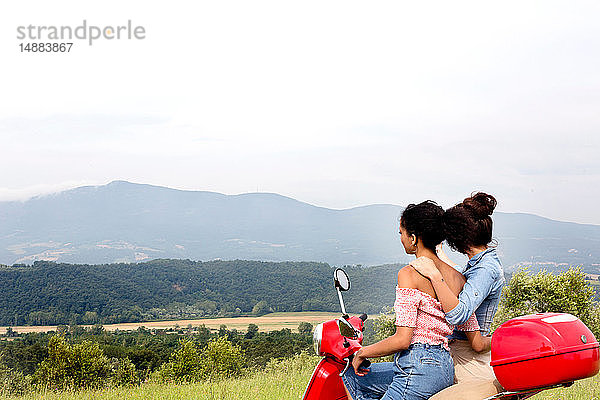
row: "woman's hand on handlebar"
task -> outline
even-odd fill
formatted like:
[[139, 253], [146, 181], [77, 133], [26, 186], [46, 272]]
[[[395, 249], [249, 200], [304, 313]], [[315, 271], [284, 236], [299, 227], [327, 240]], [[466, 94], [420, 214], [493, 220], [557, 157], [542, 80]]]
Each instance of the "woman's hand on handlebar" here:
[[362, 349], [357, 352], [354, 355], [352, 362], [352, 366], [354, 370], [356, 375], [361, 376], [362, 376], [366, 375], [369, 371], [360, 367], [362, 363], [366, 360], [366, 357], [361, 356], [360, 354]]
[[423, 256], [422, 256], [410, 262], [409, 265], [413, 266], [417, 272], [429, 279], [437, 278], [441, 278], [441, 274], [431, 259]]

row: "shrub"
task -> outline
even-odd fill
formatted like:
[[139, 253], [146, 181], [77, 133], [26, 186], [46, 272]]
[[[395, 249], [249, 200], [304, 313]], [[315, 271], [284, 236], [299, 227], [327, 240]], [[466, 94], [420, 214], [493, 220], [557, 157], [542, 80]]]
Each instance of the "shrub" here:
[[151, 372], [148, 378], [148, 381], [154, 383], [175, 383], [175, 378], [173, 368], [173, 362], [166, 362], [161, 365], [158, 369], [153, 372]]
[[262, 300], [255, 304], [252, 310], [252, 314], [258, 316], [260, 316], [268, 313], [271, 312], [271, 308], [268, 305], [266, 301]]
[[245, 361], [243, 352], [239, 346], [233, 344], [223, 337], [216, 339], [210, 340], [207, 345], [203, 350], [201, 354], [201, 374], [203, 378], [214, 379], [221, 379], [241, 374], [240, 373]]
[[309, 335], [311, 334], [313, 329], [313, 325], [311, 323], [304, 321], [298, 325], [298, 331], [300, 334]]
[[[373, 328], [375, 332], [374, 337], [376, 341], [382, 340], [392, 335], [396, 332], [395, 319], [395, 312], [393, 307], [383, 307], [381, 314], [377, 316], [373, 322]], [[383, 361], [393, 361], [393, 355], [388, 356], [382, 357], [378, 360]]]
[[255, 324], [249, 324], [247, 329], [247, 333], [245, 334], [245, 338], [250, 339], [256, 336], [259, 330], [259, 327]]
[[34, 374], [34, 383], [53, 389], [63, 390], [68, 389], [91, 388], [99, 387], [106, 383], [110, 373], [109, 361], [97, 344], [89, 341], [74, 345], [68, 344], [62, 336], [57, 335], [50, 338], [48, 346], [48, 358], [44, 360]]
[[234, 345], [224, 337], [220, 337], [217, 339], [210, 340], [205, 348], [201, 350], [198, 348], [197, 344], [189, 340], [184, 340], [180, 342], [180, 347], [173, 352], [168, 363], [163, 364], [159, 370], [151, 376], [151, 380], [162, 382], [191, 383], [203, 380], [219, 380], [240, 374], [245, 361], [243, 352], [239, 346]]
[[23, 395], [31, 389], [31, 376], [25, 376], [22, 372], [13, 370], [3, 365], [0, 365], [0, 395], [5, 396], [19, 396]]
[[396, 332], [395, 319], [395, 313], [393, 307], [383, 307], [382, 312], [375, 319], [373, 323], [373, 327], [375, 331], [375, 339], [378, 341], [382, 340], [392, 335]]
[[140, 383], [140, 380], [136, 370], [135, 366], [129, 358], [111, 358], [110, 361], [110, 370], [111, 382], [112, 386], [130, 386], [135, 385]]
[[169, 362], [162, 365], [158, 372], [158, 379], [163, 382], [168, 382], [187, 383], [201, 381], [200, 362], [200, 352], [195, 342], [188, 340], [184, 340], [180, 342], [180, 347], [171, 354]]
[[541, 312], [561, 312], [573, 314], [582, 320], [592, 331], [597, 338], [600, 334], [600, 309], [594, 300], [594, 290], [585, 280], [585, 275], [579, 268], [571, 269], [558, 274], [552, 274], [544, 270], [532, 275], [527, 269], [522, 269], [515, 273], [509, 283], [503, 290], [503, 294], [499, 309], [494, 320], [494, 328], [498, 327], [502, 322], [518, 316]]
[[69, 344], [62, 335], [55, 335], [50, 338], [48, 345], [48, 357], [42, 361], [33, 376], [33, 384], [52, 390], [83, 389], [111, 386], [132, 385], [140, 382], [134, 365], [128, 358], [116, 358], [108, 359], [96, 342], [84, 341], [80, 344]]

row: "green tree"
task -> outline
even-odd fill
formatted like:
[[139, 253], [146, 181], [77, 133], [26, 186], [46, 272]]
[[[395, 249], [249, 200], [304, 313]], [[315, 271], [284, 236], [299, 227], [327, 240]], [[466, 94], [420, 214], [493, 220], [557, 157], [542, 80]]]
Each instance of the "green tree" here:
[[172, 354], [169, 362], [164, 364], [157, 373], [159, 381], [166, 382], [190, 383], [208, 379], [221, 379], [237, 375], [240, 373], [245, 361], [244, 353], [239, 346], [233, 344], [224, 337], [220, 337], [216, 339], [210, 340], [205, 348], [201, 350], [198, 348], [197, 344], [189, 340], [184, 340], [180, 342], [180, 347], [176, 350]]
[[98, 322], [98, 316], [96, 312], [94, 311], [86, 311], [83, 316], [82, 319], [82, 321], [86, 324], [94, 324]]
[[258, 334], [259, 329], [258, 325], [254, 324], [249, 324], [245, 336], [246, 339], [251, 339], [256, 336], [257, 332]]
[[112, 358], [110, 361], [110, 370], [111, 382], [113, 386], [129, 386], [134, 385], [139, 383], [139, 378], [136, 372], [135, 366], [129, 358], [124, 358], [120, 359], [116, 358]]
[[313, 329], [313, 325], [311, 323], [303, 321], [298, 325], [298, 332], [301, 334], [305, 335], [309, 335], [311, 334]]
[[237, 375], [240, 373], [245, 361], [244, 353], [239, 346], [233, 344], [224, 337], [220, 337], [209, 341], [207, 345], [203, 350], [201, 354], [201, 374], [203, 378], [217, 379], [221, 379]]
[[541, 312], [561, 312], [573, 314], [582, 320], [592, 331], [596, 337], [600, 337], [600, 310], [598, 303], [594, 301], [594, 290], [585, 280], [585, 275], [579, 268], [571, 269], [558, 274], [553, 274], [543, 270], [534, 275], [526, 269], [520, 270], [514, 274], [508, 285], [504, 288], [501, 302], [494, 321], [494, 328], [509, 319], [523, 315]]
[[396, 330], [395, 323], [395, 313], [393, 307], [383, 307], [382, 311], [375, 319], [373, 323], [373, 327], [375, 332], [375, 337], [376, 341], [382, 340], [394, 334]]
[[208, 341], [209, 338], [211, 333], [209, 328], [208, 328], [203, 324], [197, 328], [198, 334], [199, 339], [204, 342]]
[[252, 314], [259, 316], [262, 315], [269, 313], [271, 311], [266, 301], [262, 300], [255, 304], [252, 310]]
[[[386, 306], [382, 308], [381, 314], [377, 316], [373, 322], [374, 335], [375, 341], [379, 341], [384, 339], [394, 334], [396, 330], [395, 321], [395, 312], [393, 307]], [[383, 361], [393, 361], [393, 355], [389, 355], [391, 356], [382, 357]]]
[[20, 371], [16, 371], [6, 367], [5, 365], [0, 364], [0, 395], [6, 395], [21, 396], [30, 390], [31, 382], [30, 376], [26, 376]]
[[89, 330], [90, 334], [95, 335], [99, 335], [105, 332], [105, 331], [104, 327], [100, 324], [96, 324], [89, 328]]
[[97, 344], [86, 340], [80, 344], [71, 345], [65, 341], [64, 337], [56, 335], [50, 338], [48, 346], [48, 358], [43, 361], [34, 375], [34, 382], [47, 388], [62, 390], [70, 388], [76, 389], [81, 388], [93, 388], [102, 386], [108, 380], [110, 373], [109, 361]]
[[229, 336], [229, 332], [226, 325], [225, 324], [221, 324], [219, 328], [218, 335], [220, 337], [227, 337]]
[[188, 340], [180, 341], [180, 347], [174, 351], [170, 359], [170, 364], [166, 366], [167, 376], [171, 372], [173, 380], [180, 383], [183, 382], [198, 382], [201, 378], [201, 371], [200, 369], [201, 359], [199, 350], [196, 344], [192, 341]]

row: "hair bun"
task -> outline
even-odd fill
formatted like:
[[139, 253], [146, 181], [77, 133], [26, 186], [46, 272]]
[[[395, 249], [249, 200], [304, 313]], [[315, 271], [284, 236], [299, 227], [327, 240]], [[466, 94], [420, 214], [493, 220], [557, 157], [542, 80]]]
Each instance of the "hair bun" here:
[[497, 204], [497, 200], [491, 195], [482, 192], [478, 192], [473, 194], [469, 197], [464, 200], [462, 204], [473, 212], [478, 219], [482, 219], [488, 216], [491, 216]]

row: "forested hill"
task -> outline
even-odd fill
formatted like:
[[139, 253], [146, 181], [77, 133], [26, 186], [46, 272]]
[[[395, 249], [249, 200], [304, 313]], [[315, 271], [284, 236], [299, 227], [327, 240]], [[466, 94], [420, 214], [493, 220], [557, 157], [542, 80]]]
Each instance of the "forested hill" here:
[[[154, 260], [147, 263], [90, 265], [62, 264], [50, 262], [36, 262], [31, 266], [0, 267], [0, 325], [37, 325], [110, 323], [220, 316], [234, 316], [250, 313], [259, 314], [271, 311], [339, 311], [339, 305], [333, 285], [333, 268], [323, 263], [296, 262], [224, 261], [197, 262], [186, 260]], [[345, 296], [348, 309], [358, 313], [380, 312], [383, 305], [392, 305], [398, 265], [385, 265], [367, 268], [345, 267], [351, 278], [352, 288]]]

